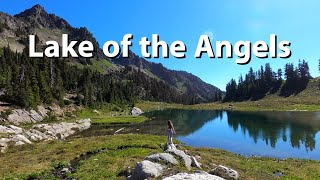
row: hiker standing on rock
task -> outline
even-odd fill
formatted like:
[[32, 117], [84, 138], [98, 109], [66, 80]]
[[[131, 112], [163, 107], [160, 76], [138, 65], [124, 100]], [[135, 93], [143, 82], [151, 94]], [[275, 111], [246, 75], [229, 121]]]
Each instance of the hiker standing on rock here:
[[168, 143], [169, 145], [173, 144], [172, 140], [173, 136], [173, 134], [176, 134], [175, 130], [173, 126], [173, 124], [169, 119], [168, 121], [168, 131], [167, 129]]

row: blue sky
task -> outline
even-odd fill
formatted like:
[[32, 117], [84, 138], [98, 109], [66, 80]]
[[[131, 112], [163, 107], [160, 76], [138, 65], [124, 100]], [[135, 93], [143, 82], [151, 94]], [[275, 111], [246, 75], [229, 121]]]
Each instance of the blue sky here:
[[[291, 62], [297, 64], [299, 59], [308, 60], [312, 76], [319, 76], [318, 67], [318, 60], [320, 56], [320, 10], [320, 1], [314, 0], [283, 0], [279, 1], [275, 0], [262, 1], [252, 0], [235, 0], [223, 1], [201, 0], [197, 1], [187, 0], [170, 0], [154, 1], [146, 0], [134, 1], [130, 0], [116, 1], [97, 1], [73, 0], [63, 1], [41, 0], [0, 0], [0, 11], [12, 14], [18, 13], [37, 4], [43, 5], [49, 13], [53, 13], [65, 19], [73, 26], [78, 27], [85, 26], [93, 33], [101, 45], [108, 40], [114, 40], [120, 42], [125, 34], [130, 33], [134, 35], [133, 45], [130, 49], [140, 56], [140, 47], [138, 42], [143, 35], [150, 38], [153, 33], [159, 34], [160, 39], [170, 43], [176, 40], [184, 41], [188, 49], [186, 59], [176, 59], [172, 57], [168, 59], [151, 59], [150, 61], [161, 63], [170, 69], [183, 70], [193, 73], [208, 83], [213, 84], [224, 90], [227, 82], [232, 78], [237, 78], [241, 74], [245, 74], [251, 66], [256, 69], [269, 62], [274, 70], [284, 67], [285, 63]], [[287, 40], [292, 43], [291, 47], [292, 55], [290, 59], [258, 59], [254, 57], [248, 65], [237, 65], [234, 59], [208, 59], [205, 54], [200, 60], [193, 57], [200, 34], [207, 34], [212, 35], [212, 42], [226, 40], [234, 43], [240, 40], [248, 40], [254, 42], [260, 39], [269, 42], [269, 34], [278, 34], [278, 41]]]

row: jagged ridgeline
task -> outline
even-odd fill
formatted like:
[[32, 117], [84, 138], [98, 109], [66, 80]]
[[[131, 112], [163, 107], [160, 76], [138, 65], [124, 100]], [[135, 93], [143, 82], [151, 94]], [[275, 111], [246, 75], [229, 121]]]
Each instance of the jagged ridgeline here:
[[[197, 77], [187, 72], [168, 70], [160, 64], [152, 63], [131, 53], [130, 59], [116, 59], [112, 61], [105, 58], [101, 49], [97, 41], [89, 31], [85, 28], [74, 28], [65, 20], [53, 14], [49, 14], [39, 5], [13, 16], [0, 12], [0, 71], [0, 81], [1, 101], [9, 102], [15, 105], [26, 107], [34, 107], [39, 104], [44, 103], [50, 103], [54, 101], [64, 102], [63, 99], [66, 94], [72, 94], [76, 103], [91, 106], [101, 103], [108, 102], [124, 105], [125, 104], [132, 105], [138, 99], [154, 101], [159, 101], [189, 104], [221, 100], [222, 96], [222, 92], [214, 86], [206, 83]], [[54, 40], [61, 44], [61, 35], [65, 33], [69, 35], [69, 39], [80, 42], [86, 40], [91, 41], [95, 47], [94, 58], [78, 58], [56, 59], [42, 58], [44, 59], [29, 58], [28, 53], [28, 36], [32, 34], [36, 35], [37, 50], [43, 49], [46, 41], [50, 40]], [[135, 66], [136, 63], [140, 63], [147, 66]], [[128, 64], [123, 62], [128, 60]]]

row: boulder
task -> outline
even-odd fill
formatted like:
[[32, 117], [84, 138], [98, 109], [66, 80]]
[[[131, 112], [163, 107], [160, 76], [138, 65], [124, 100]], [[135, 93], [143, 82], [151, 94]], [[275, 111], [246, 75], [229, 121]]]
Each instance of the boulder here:
[[214, 169], [210, 171], [210, 174], [216, 175], [224, 178], [228, 180], [234, 180], [239, 178], [239, 176], [238, 172], [230, 168], [220, 165], [218, 166]]
[[201, 166], [201, 165], [197, 160], [195, 157], [191, 156], [192, 163], [191, 164], [192, 167], [196, 167], [200, 169], [202, 169]]
[[12, 125], [7, 126], [12, 130], [13, 130], [15, 134], [21, 134], [23, 131], [23, 129], [19, 127]]
[[29, 123], [33, 123], [43, 121], [44, 117], [46, 117], [48, 112], [49, 111], [44, 108], [45, 107], [39, 106], [38, 109], [39, 112], [32, 110], [28, 111], [24, 109], [14, 109], [10, 115], [8, 115], [7, 121], [16, 125]]
[[15, 109], [15, 111], [14, 109], [10, 115], [9, 114], [7, 120], [11, 123], [16, 124], [14, 125], [18, 125], [22, 123], [32, 123], [34, 122], [32, 118], [30, 117], [28, 112], [26, 110], [22, 109]]
[[144, 112], [142, 110], [136, 107], [133, 107], [131, 111], [131, 115], [134, 116], [138, 116], [142, 114]]
[[183, 179], [188, 180], [224, 180], [223, 178], [213, 175], [210, 174], [206, 172], [200, 171], [202, 172], [197, 172], [193, 174], [183, 173], [179, 173], [175, 175], [170, 176], [163, 179], [164, 180], [185, 180]]
[[15, 145], [22, 145], [26, 143], [28, 144], [32, 144], [31, 141], [21, 134], [17, 134], [19, 135], [14, 135], [11, 139], [10, 137], [10, 141], [15, 143]]
[[174, 156], [168, 153], [157, 153], [159, 154], [155, 154], [145, 157], [145, 160], [148, 160], [154, 162], [159, 162], [164, 161], [166, 163], [170, 163], [174, 165], [180, 164], [179, 163], [174, 157]]
[[138, 162], [133, 172], [133, 174], [128, 178], [131, 180], [138, 180], [151, 178], [151, 177], [155, 178], [161, 175], [163, 171], [164, 168], [165, 167], [160, 164], [156, 163], [146, 160], [145, 160], [141, 162]]
[[177, 147], [173, 144], [171, 144], [167, 143], [164, 147], [164, 151], [177, 149]]
[[0, 125], [0, 133], [14, 133], [16, 132], [12, 129], [8, 127]]
[[178, 156], [183, 160], [185, 165], [188, 170], [191, 170], [191, 166], [192, 162], [191, 157], [188, 155], [183, 151], [178, 149], [172, 144], [171, 144], [167, 146], [167, 150], [165, 152]]

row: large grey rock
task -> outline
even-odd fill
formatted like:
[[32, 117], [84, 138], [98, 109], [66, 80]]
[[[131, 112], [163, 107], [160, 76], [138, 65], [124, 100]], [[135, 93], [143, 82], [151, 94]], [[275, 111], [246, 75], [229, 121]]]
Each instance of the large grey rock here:
[[164, 178], [163, 180], [224, 180], [223, 178], [213, 175], [210, 174], [206, 172], [200, 171], [202, 172], [198, 172], [193, 174], [183, 173], [179, 173], [175, 175]]
[[210, 174], [216, 175], [224, 178], [228, 180], [234, 180], [239, 178], [239, 176], [238, 172], [230, 168], [220, 165], [218, 166], [214, 169], [211, 172], [210, 170]]
[[29, 112], [23, 109], [16, 109], [11, 111], [13, 112], [9, 115], [8, 116], [7, 120], [9, 120], [7, 121], [16, 125], [18, 125], [22, 123], [34, 123], [35, 121], [29, 116]]
[[8, 127], [0, 125], [0, 133], [14, 133], [16, 132], [12, 129]]
[[133, 107], [131, 111], [131, 115], [134, 116], [138, 116], [142, 114], [144, 112], [142, 110], [136, 107]]
[[192, 170], [191, 169], [192, 160], [190, 156], [188, 155], [183, 151], [178, 149], [172, 144], [169, 145], [168, 144], [165, 152], [178, 156], [183, 160], [185, 165], [188, 170]]
[[40, 106], [37, 108], [41, 111], [38, 112], [34, 110], [26, 111], [28, 110], [22, 109], [14, 109], [10, 115], [8, 115], [7, 121], [16, 125], [22, 124], [39, 122], [43, 120], [47, 115], [48, 111], [46, 110], [41, 106]]
[[147, 179], [152, 177], [154, 178], [159, 177], [162, 173], [164, 168], [165, 167], [160, 164], [156, 163], [146, 160], [145, 160], [141, 162], [138, 162], [134, 170], [132, 176], [128, 179], [133, 180], [140, 180]]
[[174, 158], [174, 156], [168, 153], [157, 153], [159, 154], [155, 154], [145, 157], [145, 160], [148, 160], [154, 162], [159, 162], [163, 161], [167, 163], [172, 163], [170, 164], [176, 165], [180, 163]]
[[5, 126], [0, 125], [0, 133], [9, 134], [18, 134], [22, 133], [22, 128], [18, 127], [13, 125]]

